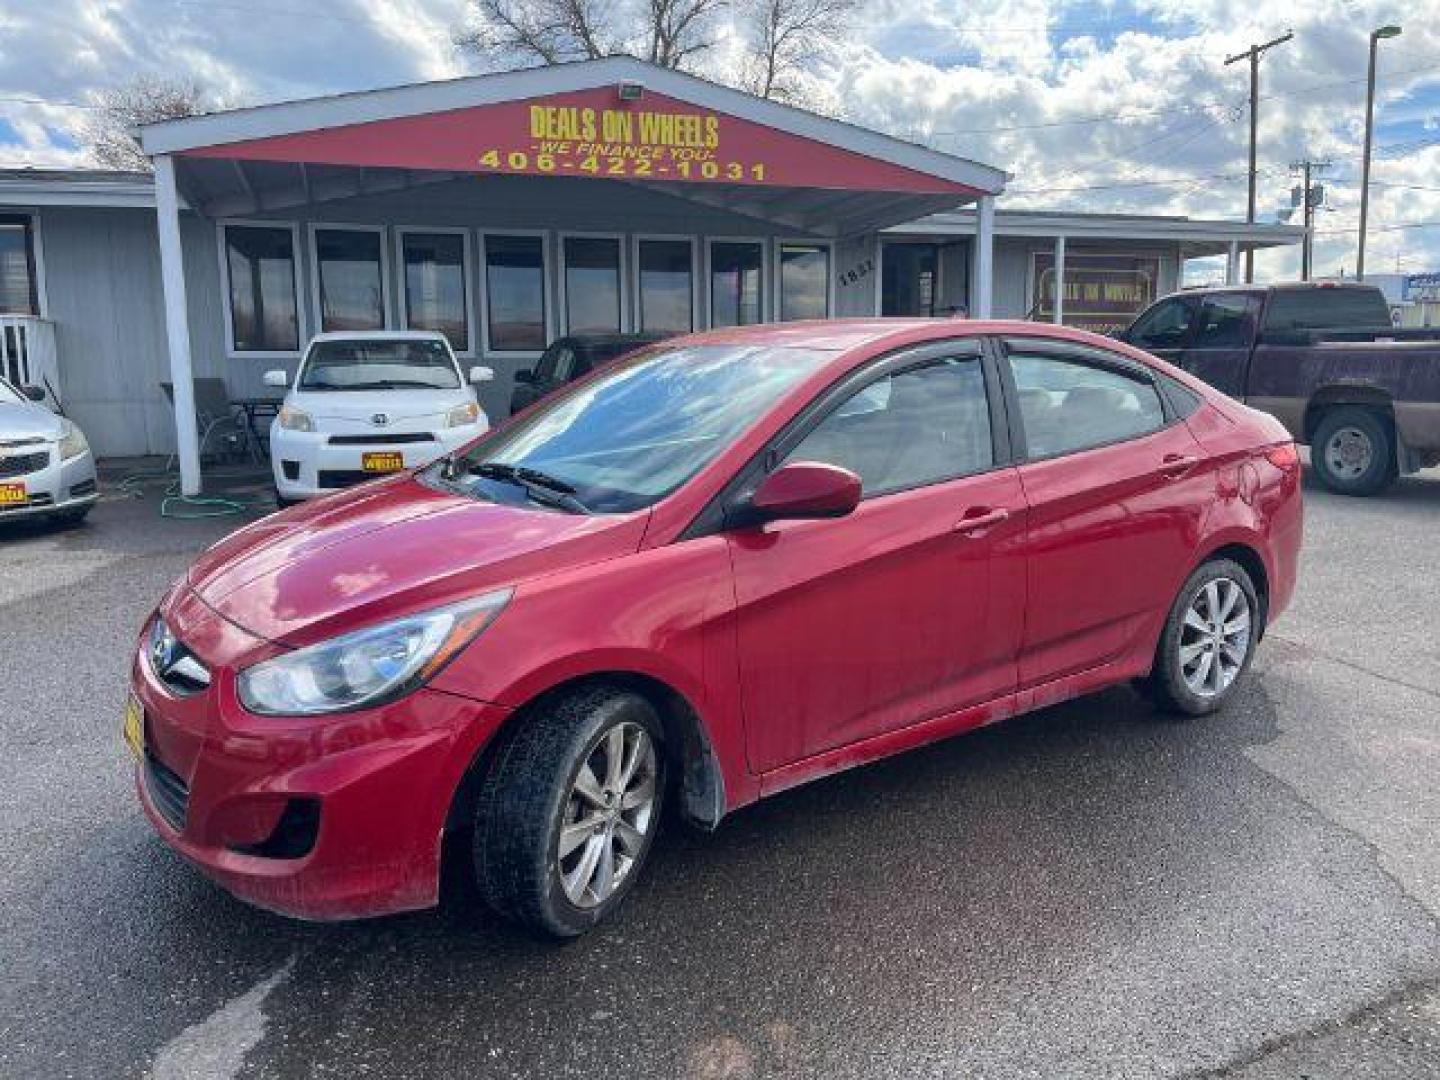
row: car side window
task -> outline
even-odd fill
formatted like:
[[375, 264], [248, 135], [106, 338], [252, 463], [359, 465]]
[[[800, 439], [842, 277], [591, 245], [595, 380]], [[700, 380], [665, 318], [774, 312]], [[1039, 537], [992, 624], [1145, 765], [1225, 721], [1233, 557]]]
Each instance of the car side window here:
[[1201, 303], [1191, 348], [1247, 348], [1252, 342], [1261, 305], [1260, 296], [1247, 293], [1218, 293], [1207, 296]]
[[1125, 337], [1129, 343], [1143, 349], [1171, 349], [1184, 347], [1189, 334], [1194, 311], [1194, 300], [1190, 298], [1176, 298], [1158, 303], [1142, 316]]
[[843, 400], [787, 454], [785, 461], [810, 461], [836, 465], [853, 471], [861, 478], [863, 498], [913, 488], [989, 469], [995, 462], [983, 368], [977, 356], [959, 356], [931, 361], [891, 373], [865, 385]]
[[1162, 428], [1166, 422], [1159, 392], [1151, 380], [1087, 362], [1082, 359], [1016, 349], [1007, 357], [1016, 386], [1028, 457], [1041, 458], [1065, 454], [1137, 437]]

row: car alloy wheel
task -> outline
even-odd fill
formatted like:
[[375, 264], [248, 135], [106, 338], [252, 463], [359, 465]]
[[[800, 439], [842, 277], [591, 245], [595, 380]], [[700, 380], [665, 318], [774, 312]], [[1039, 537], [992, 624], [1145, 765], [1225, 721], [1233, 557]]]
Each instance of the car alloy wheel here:
[[1188, 689], [1200, 698], [1212, 698], [1224, 692], [1233, 682], [1245, 664], [1250, 649], [1251, 627], [1251, 610], [1245, 591], [1237, 581], [1227, 577], [1218, 577], [1208, 581], [1198, 589], [1187, 608], [1178, 641], [1179, 667]]
[[569, 792], [555, 842], [555, 868], [566, 898], [578, 908], [589, 909], [603, 905], [627, 879], [644, 853], [649, 832], [653, 828], [658, 788], [658, 765], [655, 745], [647, 730], [638, 723], [624, 721], [604, 731], [580, 765]]
[[1348, 425], [1336, 429], [1327, 441], [1323, 449], [1326, 464], [1333, 475], [1341, 481], [1351, 482], [1359, 480], [1370, 470], [1374, 458], [1375, 450], [1368, 433], [1357, 427]]

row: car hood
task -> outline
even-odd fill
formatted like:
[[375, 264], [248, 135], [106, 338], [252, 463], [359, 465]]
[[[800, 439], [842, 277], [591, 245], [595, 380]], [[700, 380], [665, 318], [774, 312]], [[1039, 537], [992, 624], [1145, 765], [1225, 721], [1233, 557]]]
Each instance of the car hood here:
[[241, 529], [206, 551], [190, 568], [188, 580], [203, 601], [222, 616], [257, 636], [292, 645], [304, 645], [357, 627], [439, 605], [544, 574], [637, 551], [649, 515], [581, 515], [497, 504], [436, 490], [405, 475], [288, 510]]
[[63, 420], [45, 407], [32, 403], [14, 403], [0, 402], [0, 445], [14, 441], [35, 439], [58, 440], [63, 435]]

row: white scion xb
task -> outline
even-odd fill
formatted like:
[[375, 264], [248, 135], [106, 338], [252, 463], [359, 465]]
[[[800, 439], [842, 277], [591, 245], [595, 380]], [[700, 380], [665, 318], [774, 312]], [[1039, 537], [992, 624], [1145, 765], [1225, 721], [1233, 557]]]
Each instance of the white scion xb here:
[[[270, 446], [277, 497], [282, 504], [338, 490], [389, 472], [425, 465], [488, 431], [489, 421], [479, 404], [473, 385], [494, 378], [489, 367], [472, 367], [465, 377], [446, 339], [440, 333], [417, 331], [323, 332], [311, 340], [271, 429]], [[289, 383], [286, 371], [266, 372], [265, 385], [285, 388]]]

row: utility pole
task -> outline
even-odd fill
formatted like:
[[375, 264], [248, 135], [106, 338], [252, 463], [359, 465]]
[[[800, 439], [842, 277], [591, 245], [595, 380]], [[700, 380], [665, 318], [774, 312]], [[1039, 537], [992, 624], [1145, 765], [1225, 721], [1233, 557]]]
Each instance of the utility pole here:
[[[1254, 224], [1256, 210], [1258, 116], [1259, 76], [1259, 61], [1262, 54], [1272, 48], [1289, 41], [1294, 37], [1293, 32], [1287, 31], [1284, 35], [1260, 44], [1254, 44], [1246, 51], [1227, 58], [1224, 62], [1225, 67], [1248, 57], [1250, 63], [1250, 127], [1247, 217], [1247, 223]], [[1246, 262], [1245, 283], [1252, 283], [1254, 279], [1254, 255], [1253, 247], [1246, 250]]]
[[1304, 230], [1301, 255], [1301, 280], [1309, 281], [1313, 268], [1314, 211], [1323, 203], [1323, 187], [1312, 183], [1312, 174], [1317, 175], [1329, 169], [1332, 164], [1328, 161], [1307, 160], [1291, 163], [1290, 170], [1293, 175], [1298, 174], [1302, 176], [1299, 205], [1303, 208], [1302, 218]]
[[1376, 75], [1377, 46], [1379, 41], [1397, 36], [1402, 32], [1398, 25], [1387, 25], [1376, 29], [1369, 35], [1369, 57], [1367, 83], [1367, 97], [1363, 153], [1358, 248], [1356, 268], [1356, 279], [1363, 281], [1365, 272], [1365, 256], [1373, 127], [1374, 102]]

